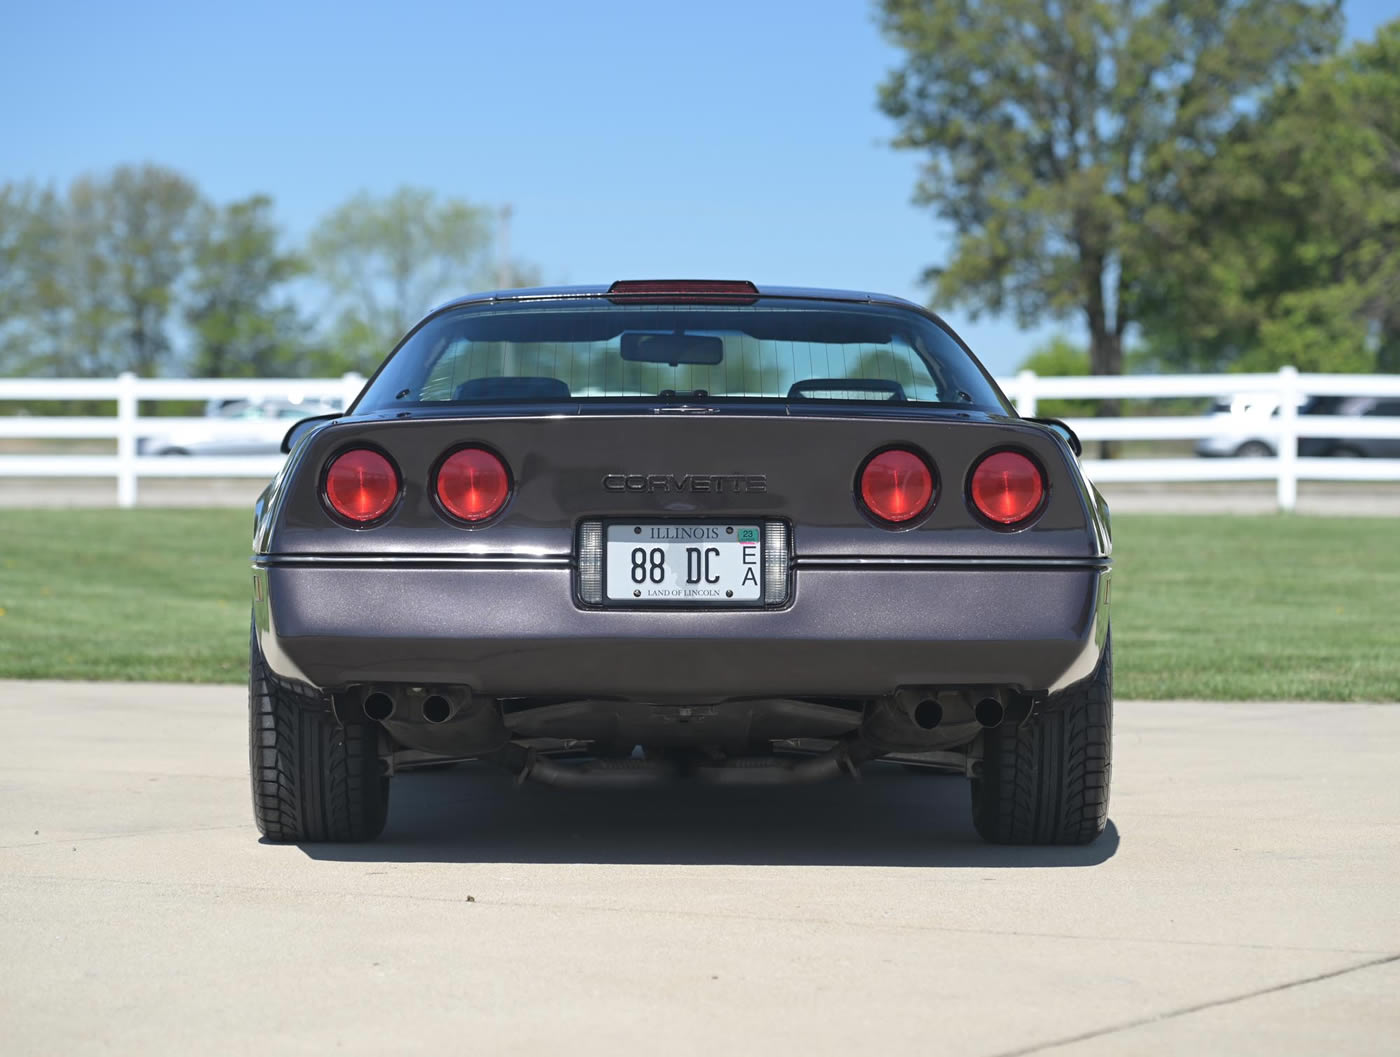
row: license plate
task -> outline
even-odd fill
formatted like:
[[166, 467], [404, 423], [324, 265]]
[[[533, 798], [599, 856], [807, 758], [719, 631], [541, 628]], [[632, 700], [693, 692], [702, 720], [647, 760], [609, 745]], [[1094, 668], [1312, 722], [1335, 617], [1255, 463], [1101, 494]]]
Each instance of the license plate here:
[[762, 532], [760, 524], [735, 522], [667, 522], [613, 522], [606, 527], [604, 580], [606, 602], [638, 604], [733, 605], [762, 604]]

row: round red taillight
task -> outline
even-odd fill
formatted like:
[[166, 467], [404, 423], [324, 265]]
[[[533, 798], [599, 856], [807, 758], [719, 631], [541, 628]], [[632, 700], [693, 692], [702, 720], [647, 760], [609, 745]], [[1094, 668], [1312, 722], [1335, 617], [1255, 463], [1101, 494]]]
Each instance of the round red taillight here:
[[910, 521], [928, 511], [934, 496], [933, 475], [926, 461], [915, 453], [902, 449], [890, 449], [877, 454], [867, 462], [860, 475], [859, 490], [862, 501], [871, 514], [884, 521], [898, 524]]
[[1032, 516], [1040, 508], [1045, 492], [1043, 476], [1037, 465], [1027, 456], [1011, 451], [1001, 451], [987, 456], [977, 465], [972, 475], [970, 489], [972, 501], [978, 512], [986, 518], [1001, 525], [1015, 525]]
[[502, 508], [510, 494], [511, 484], [508, 472], [503, 462], [491, 452], [478, 448], [463, 448], [449, 455], [439, 467], [435, 484], [437, 497], [443, 508], [454, 517], [470, 522], [477, 522], [492, 517]]
[[391, 462], [380, 453], [365, 448], [343, 452], [328, 465], [325, 477], [325, 497], [330, 506], [345, 519], [362, 524], [376, 521], [390, 510], [398, 498], [400, 487], [398, 474]]

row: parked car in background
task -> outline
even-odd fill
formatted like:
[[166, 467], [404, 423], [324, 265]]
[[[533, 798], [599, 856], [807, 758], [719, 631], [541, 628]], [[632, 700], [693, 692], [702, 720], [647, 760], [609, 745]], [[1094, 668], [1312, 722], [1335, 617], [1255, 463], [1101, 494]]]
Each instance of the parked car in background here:
[[[1299, 455], [1306, 456], [1400, 458], [1400, 437], [1305, 437], [1299, 439]], [[1307, 414], [1358, 417], [1400, 417], [1400, 397], [1314, 397], [1303, 411]]]
[[138, 453], [146, 455], [258, 455], [279, 453], [282, 439], [292, 422], [311, 416], [333, 413], [341, 409], [339, 402], [316, 400], [269, 399], [265, 400], [243, 400], [223, 404], [202, 419], [185, 420], [163, 433], [138, 438]]
[[[1268, 393], [1245, 393], [1222, 398], [1215, 402], [1208, 414], [1220, 424], [1220, 432], [1200, 439], [1195, 447], [1196, 455], [1208, 457], [1273, 457], [1277, 451], [1276, 440], [1266, 432], [1278, 415], [1279, 407], [1277, 398]], [[1307, 401], [1300, 398], [1299, 408], [1300, 414]]]
[[[1276, 439], [1267, 432], [1279, 415], [1278, 400], [1268, 394], [1243, 394], [1217, 401], [1210, 414], [1221, 422], [1221, 432], [1198, 440], [1196, 455], [1211, 457], [1274, 457], [1277, 453]], [[1400, 438], [1381, 438], [1304, 437], [1299, 439], [1298, 454], [1305, 457], [1400, 457]], [[1298, 413], [1303, 416], [1400, 417], [1400, 398], [1315, 396], [1299, 400]]]
[[215, 397], [206, 400], [204, 412], [205, 416], [229, 417], [243, 411], [250, 405], [271, 403], [283, 406], [313, 406], [320, 409], [312, 413], [324, 413], [326, 409], [341, 411], [345, 405], [344, 400], [337, 397], [316, 397], [289, 390], [279, 396], [271, 398], [253, 394]]

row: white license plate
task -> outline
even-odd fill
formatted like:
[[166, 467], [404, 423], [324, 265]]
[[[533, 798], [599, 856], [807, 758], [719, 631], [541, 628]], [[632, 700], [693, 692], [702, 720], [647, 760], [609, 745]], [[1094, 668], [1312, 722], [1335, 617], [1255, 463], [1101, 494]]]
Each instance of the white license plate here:
[[733, 522], [631, 522], [608, 524], [605, 539], [605, 596], [606, 602], [705, 605], [761, 604], [762, 596], [762, 532], [759, 524]]

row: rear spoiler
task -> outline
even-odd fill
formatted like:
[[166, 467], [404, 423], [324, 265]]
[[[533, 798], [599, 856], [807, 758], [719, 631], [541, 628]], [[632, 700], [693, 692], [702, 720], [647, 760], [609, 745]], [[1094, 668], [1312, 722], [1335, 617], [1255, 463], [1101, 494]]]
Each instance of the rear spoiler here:
[[282, 440], [280, 448], [282, 453], [289, 454], [296, 442], [320, 425], [344, 417], [345, 412], [335, 412], [316, 416], [310, 416], [296, 421], [288, 430]]

